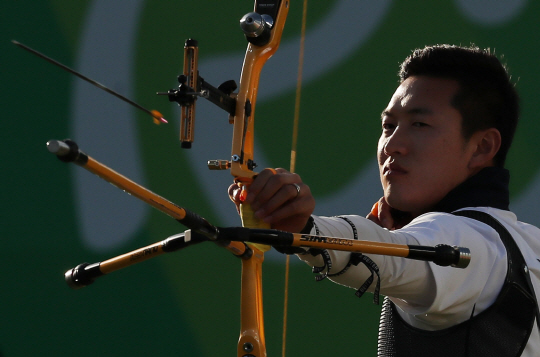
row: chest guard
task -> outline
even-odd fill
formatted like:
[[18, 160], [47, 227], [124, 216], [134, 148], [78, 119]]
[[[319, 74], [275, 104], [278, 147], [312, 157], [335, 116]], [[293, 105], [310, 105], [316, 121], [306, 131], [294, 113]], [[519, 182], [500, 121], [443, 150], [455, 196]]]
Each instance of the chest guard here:
[[394, 303], [385, 297], [381, 314], [378, 343], [378, 357], [421, 357], [425, 356], [452, 357], [460, 356], [483, 357], [515, 357], [520, 356], [527, 342], [533, 327], [535, 316], [538, 312], [537, 304], [534, 292], [528, 276], [524, 259], [518, 247], [509, 233], [498, 221], [486, 213], [477, 211], [461, 211], [454, 214], [475, 219], [489, 225], [497, 231], [507, 251], [508, 261], [508, 270], [502, 289], [493, 305], [481, 313], [473, 317], [474, 307], [471, 313], [471, 319], [446, 329], [434, 331], [428, 331], [416, 328], [405, 322], [400, 316]]

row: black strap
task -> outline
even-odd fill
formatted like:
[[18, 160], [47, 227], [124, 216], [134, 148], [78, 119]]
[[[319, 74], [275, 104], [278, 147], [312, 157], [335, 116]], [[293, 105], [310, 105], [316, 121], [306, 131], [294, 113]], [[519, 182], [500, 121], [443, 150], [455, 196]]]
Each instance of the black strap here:
[[[365, 265], [371, 273], [371, 275], [354, 294], [358, 297], [362, 297], [362, 296], [373, 282], [376, 274], [377, 280], [373, 298], [374, 304], [379, 304], [380, 282], [379, 268], [370, 258], [360, 253], [351, 253], [347, 265], [339, 272], [330, 274], [329, 272], [332, 266], [332, 262], [329, 254], [326, 250], [310, 249], [310, 253], [315, 256], [317, 255], [321, 255], [323, 259], [323, 265], [317, 267], [315, 265], [312, 269], [313, 273], [319, 273], [316, 277], [316, 281], [321, 281], [328, 277], [335, 277], [344, 274], [352, 265], [356, 266], [361, 263]], [[358, 232], [356, 227], [352, 221], [346, 217], [342, 216], [336, 216], [345, 221], [350, 225], [353, 232], [353, 239], [358, 241]], [[317, 230], [316, 234], [319, 234], [318, 229]], [[325, 269], [327, 272], [322, 273]]]
[[[529, 286], [531, 293], [535, 300], [536, 301], [538, 301], [535, 292], [534, 287], [531, 280], [528, 267], [527, 265], [524, 265], [523, 270], [528, 287]], [[540, 310], [537, 302], [536, 307], [536, 318], [537, 326], [540, 334]]]
[[[491, 226], [499, 235], [508, 252], [508, 270], [512, 269], [515, 267], [519, 267], [520, 271], [525, 283], [529, 288], [529, 292], [534, 299], [535, 303], [536, 322], [540, 333], [540, 310], [538, 304], [538, 302], [532, 282], [530, 278], [528, 267], [521, 251], [508, 231], [499, 221], [490, 215], [484, 212], [472, 210], [461, 211], [453, 212], [454, 215], [462, 216], [474, 219]], [[514, 257], [515, 261], [511, 262], [511, 257]]]
[[[316, 281], [321, 281], [329, 277], [335, 277], [344, 274], [352, 265], [356, 266], [361, 263], [365, 265], [371, 273], [371, 275], [355, 293], [356, 296], [361, 297], [371, 285], [376, 275], [377, 279], [373, 300], [375, 304], [379, 305], [380, 281], [379, 268], [370, 258], [360, 253], [351, 253], [348, 263], [343, 269], [336, 273], [329, 273], [332, 267], [332, 262], [328, 251], [319, 249], [310, 248], [308, 252], [312, 255], [315, 256], [321, 255], [323, 262], [322, 266], [312, 266], [312, 272], [319, 275], [315, 276]], [[345, 221], [350, 225], [353, 232], [353, 239], [358, 241], [358, 232], [356, 227], [352, 221], [346, 217], [342, 216], [336, 216]], [[313, 219], [309, 219], [308, 223], [310, 231], [313, 226], [316, 230], [316, 235], [321, 234]]]
[[[351, 253], [351, 255], [349, 261], [345, 267], [340, 271], [336, 273], [328, 274], [328, 277], [334, 277], [339, 276], [345, 273], [349, 269], [351, 265], [353, 265], [353, 261], [357, 261], [354, 265], [356, 265], [361, 261], [355, 256], [358, 255], [362, 255], [359, 253]], [[353, 238], [354, 240], [358, 240], [358, 235], [357, 230], [353, 222], [346, 217], [342, 216], [335, 216], [345, 221], [350, 225], [353, 232]]]
[[[314, 256], [321, 255], [323, 259], [323, 265], [321, 266], [313, 266], [311, 271], [315, 274], [320, 274], [315, 277], [316, 282], [317, 281], [321, 281], [325, 279], [328, 275], [328, 273], [332, 267], [332, 262], [329, 253], [325, 250], [324, 250], [312, 248], [308, 251]], [[325, 269], [327, 271], [323, 273], [322, 273]]]
[[357, 265], [360, 263], [364, 264], [370, 271], [371, 275], [356, 292], [355, 295], [360, 298], [362, 296], [372, 283], [375, 275], [377, 276], [377, 280], [373, 295], [374, 295], [373, 300], [374, 304], [379, 305], [380, 283], [379, 267], [368, 257], [360, 253], [352, 253], [351, 256], [350, 261], [352, 264]]

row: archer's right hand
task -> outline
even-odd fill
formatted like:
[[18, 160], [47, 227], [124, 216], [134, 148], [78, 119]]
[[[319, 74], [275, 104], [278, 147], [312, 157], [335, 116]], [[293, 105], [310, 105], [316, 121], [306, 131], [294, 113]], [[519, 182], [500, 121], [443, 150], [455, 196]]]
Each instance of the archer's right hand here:
[[407, 213], [399, 211], [391, 207], [386, 201], [384, 197], [382, 197], [374, 204], [370, 213], [365, 217], [374, 222], [380, 226], [389, 230], [393, 230], [401, 228], [407, 224], [412, 220], [412, 216]]

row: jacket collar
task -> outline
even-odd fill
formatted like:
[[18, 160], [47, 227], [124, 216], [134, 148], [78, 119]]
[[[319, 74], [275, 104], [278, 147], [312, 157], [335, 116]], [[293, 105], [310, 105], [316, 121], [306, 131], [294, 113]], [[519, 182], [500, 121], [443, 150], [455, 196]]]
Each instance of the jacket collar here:
[[432, 211], [443, 212], [449, 213], [462, 208], [469, 207], [491, 207], [503, 210], [509, 210], [509, 183], [510, 175], [508, 170], [498, 167], [486, 167], [475, 175], [469, 178], [451, 191], [436, 205]]

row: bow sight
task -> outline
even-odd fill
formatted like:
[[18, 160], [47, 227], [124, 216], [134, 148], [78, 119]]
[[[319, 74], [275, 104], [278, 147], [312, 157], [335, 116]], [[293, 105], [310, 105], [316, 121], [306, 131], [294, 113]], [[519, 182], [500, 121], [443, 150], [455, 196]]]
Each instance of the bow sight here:
[[[198, 42], [192, 38], [185, 41], [184, 52], [184, 61], [183, 74], [178, 76], [179, 89], [172, 89], [166, 92], [158, 92], [157, 95], [167, 95], [170, 102], [177, 102], [181, 107], [180, 139], [182, 148], [191, 148], [194, 138], [195, 102], [198, 97], [203, 97], [230, 114], [229, 122], [234, 124], [237, 102], [237, 94], [232, 93], [238, 88], [235, 80], [229, 80], [223, 83], [216, 88], [207, 82], [199, 75], [198, 66]], [[240, 26], [243, 31], [248, 42], [253, 45], [259, 47], [267, 45], [271, 40], [272, 31], [281, 1], [265, 1], [256, 3], [256, 12], [249, 12], [240, 19]], [[210, 160], [209, 169], [229, 169], [231, 164], [225, 160]], [[246, 118], [251, 115], [251, 105], [249, 101], [245, 103]], [[233, 154], [233, 160], [241, 160], [241, 156]], [[252, 161], [249, 165], [251, 170], [256, 166]]]
[[232, 94], [237, 88], [236, 82], [233, 80], [226, 81], [216, 88], [199, 76], [198, 69], [198, 42], [192, 38], [185, 41], [184, 52], [184, 63], [183, 74], [178, 76], [179, 85], [178, 89], [172, 89], [167, 92], [158, 92], [157, 95], [167, 95], [170, 102], [177, 102], [181, 107], [181, 120], [180, 139], [182, 148], [191, 148], [194, 137], [195, 101], [198, 96], [205, 98], [230, 114], [234, 115], [236, 107], [236, 100]]

